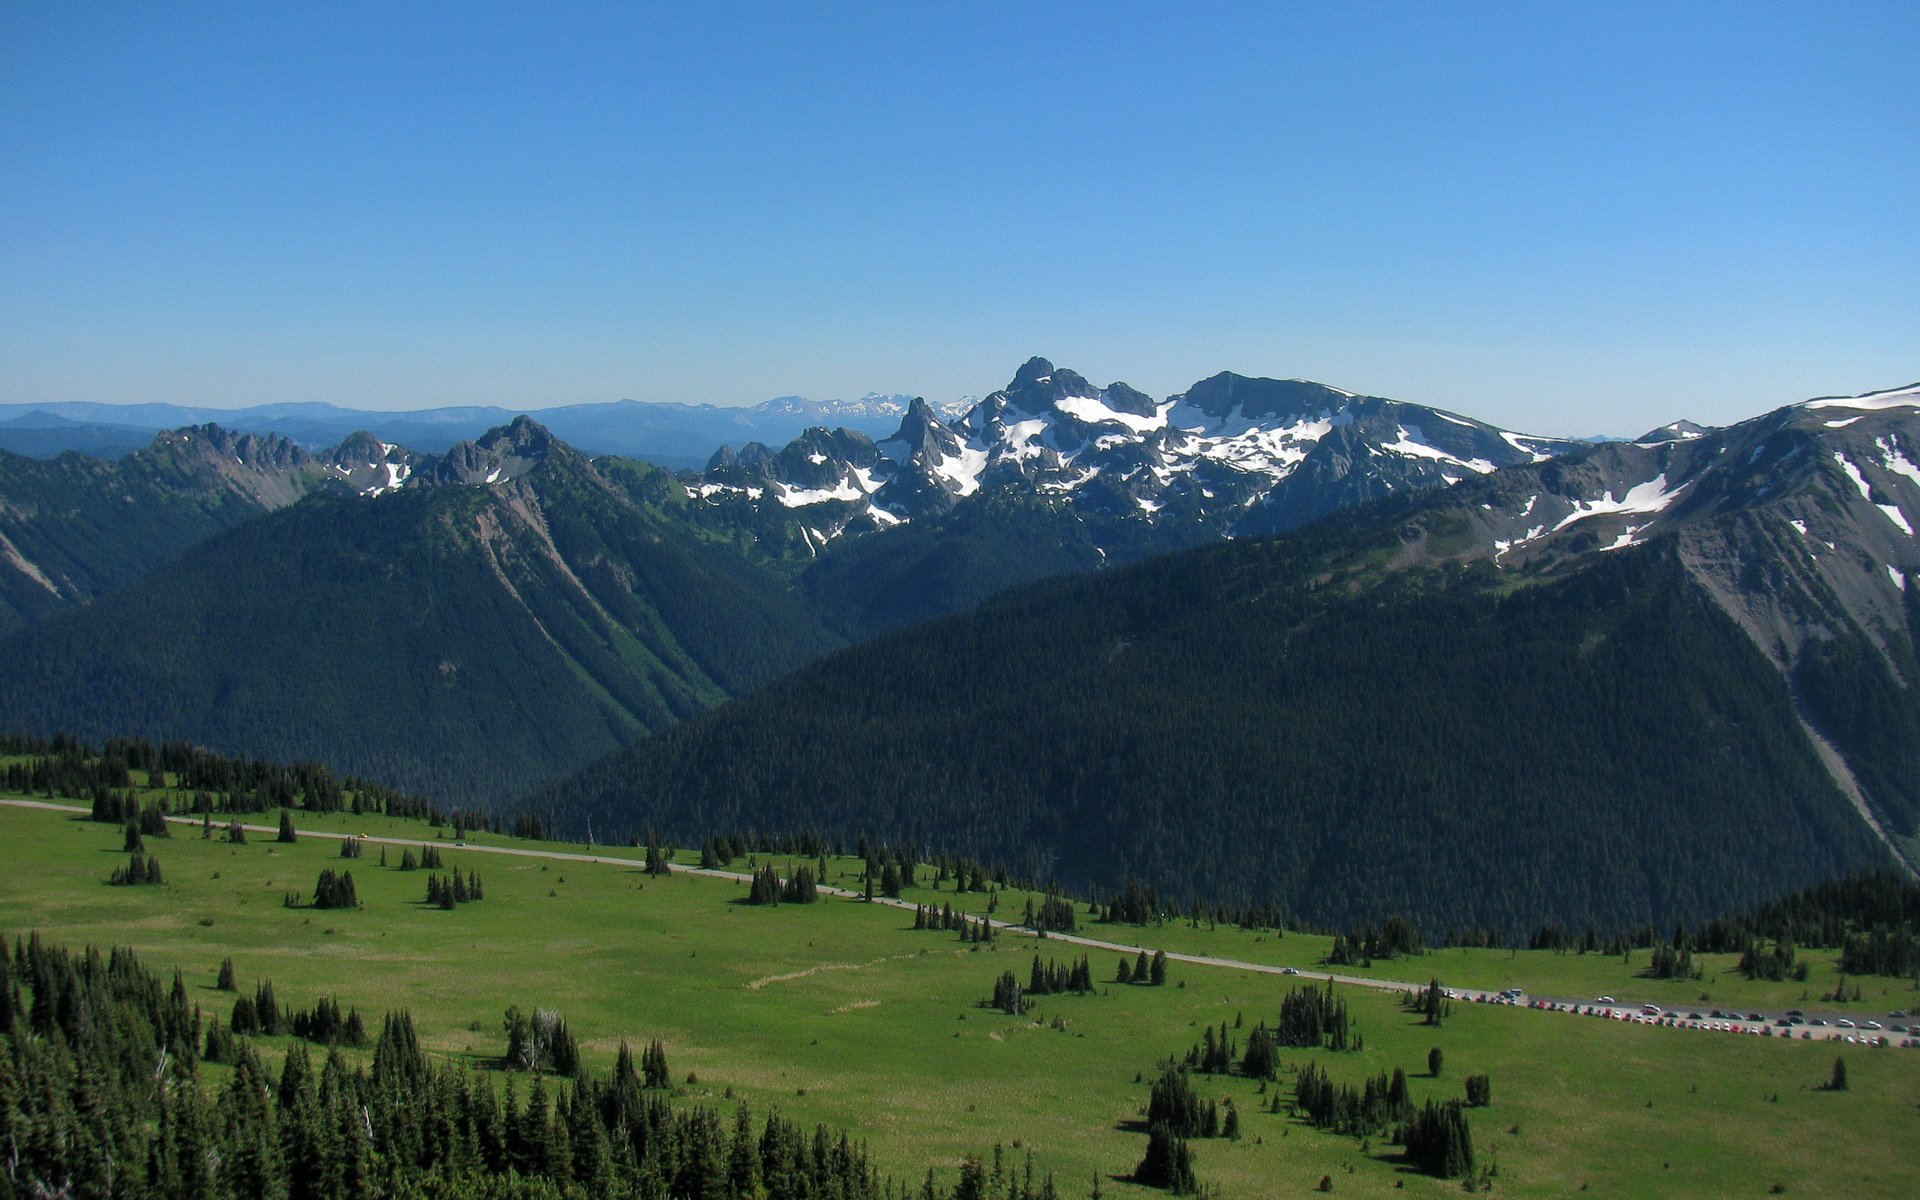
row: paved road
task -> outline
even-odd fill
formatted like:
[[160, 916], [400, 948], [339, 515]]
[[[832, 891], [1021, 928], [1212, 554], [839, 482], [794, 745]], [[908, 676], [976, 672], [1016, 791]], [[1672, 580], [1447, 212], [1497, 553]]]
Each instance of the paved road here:
[[[1470, 989], [1448, 989], [1458, 1002], [1506, 1004], [1537, 1011], [1585, 1015], [1593, 1018], [1706, 1031], [1807, 1040], [1858, 1041], [1869, 1036], [1890, 1038], [1896, 1045], [1910, 1039], [1908, 1034], [1845, 1028], [1832, 1024], [1841, 1014], [1812, 1014], [1830, 1022], [1827, 1026], [1782, 1028], [1774, 1024], [1785, 1013], [1763, 1013], [1758, 1021], [1733, 1013], [1724, 1018], [1700, 1018], [1655, 1016], [1630, 1003], [1599, 1004], [1592, 998], [1524, 996], [1512, 1002], [1499, 993]], [[1428, 985], [1416, 982], [1363, 977], [1214, 956], [1166, 951], [1168, 961], [1202, 966], [1405, 993], [1420, 993]], [[364, 842], [410, 848], [428, 844], [469, 854], [489, 854], [642, 868], [638, 858], [515, 847], [379, 836], [363, 836]], [[974, 917], [986, 920], [997, 932], [1130, 955], [1157, 948], [1075, 934], [1055, 933], [1039, 935], [1025, 926], [1002, 920]], [[85, 806], [0, 797], [0, 805], [86, 815], [92, 810]], [[749, 873], [675, 865], [672, 872], [749, 882]], [[362, 835], [301, 829], [299, 837], [346, 840]], [[863, 892], [821, 884], [821, 893], [855, 899], [863, 898]], [[877, 897], [872, 902], [911, 911], [914, 901]], [[169, 816], [170, 823], [195, 827], [203, 825], [199, 816]], [[278, 834], [278, 826], [242, 824], [247, 833]], [[215, 822], [223, 830], [231, 819]], [[1920, 1049], [1920, 1034], [1912, 1038]], [[1882, 1021], [1889, 1025], [1906, 1021]]]

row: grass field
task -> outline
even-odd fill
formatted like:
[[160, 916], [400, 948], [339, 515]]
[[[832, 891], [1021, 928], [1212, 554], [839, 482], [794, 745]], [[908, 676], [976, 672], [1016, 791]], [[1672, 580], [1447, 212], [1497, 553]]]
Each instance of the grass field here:
[[[1119, 1181], [1143, 1152], [1137, 1121], [1156, 1061], [1186, 1051], [1207, 1023], [1271, 1020], [1291, 981], [1265, 975], [1175, 964], [1169, 987], [1110, 987], [1091, 997], [1047, 997], [1024, 1019], [979, 1007], [1001, 969], [1024, 978], [1032, 954], [1080, 951], [1005, 935], [994, 950], [964, 947], [953, 935], [912, 931], [903, 912], [841, 899], [771, 910], [743, 906], [744, 884], [684, 875], [651, 880], [634, 867], [553, 862], [442, 848], [449, 864], [483, 874], [487, 900], [449, 912], [424, 906], [425, 875], [379, 867], [379, 851], [343, 864], [335, 840], [276, 845], [268, 834], [236, 847], [186, 829], [148, 843], [167, 873], [162, 888], [111, 888], [103, 880], [122, 859], [119, 829], [49, 812], [0, 807], [0, 928], [76, 943], [132, 945], [156, 969], [179, 968], [203, 1005], [224, 1015], [233, 998], [211, 989], [221, 958], [233, 956], [243, 989], [270, 977], [284, 1005], [334, 994], [375, 1021], [385, 1008], [410, 1008], [429, 1049], [488, 1068], [505, 1047], [500, 1018], [508, 1005], [560, 1009], [595, 1067], [609, 1064], [620, 1041], [662, 1039], [685, 1099], [736, 1097], [866, 1137], [886, 1169], [909, 1178], [1000, 1142], [1058, 1177], [1066, 1194], [1145, 1192]], [[1438, 1031], [1420, 1026], [1386, 994], [1348, 989], [1366, 1047], [1363, 1052], [1285, 1051], [1291, 1065], [1317, 1060], [1341, 1083], [1404, 1066], [1416, 1097], [1456, 1097], [1468, 1072], [1492, 1075], [1494, 1105], [1471, 1114], [1478, 1149], [1497, 1166], [1496, 1191], [1521, 1195], [1768, 1195], [1909, 1195], [1919, 1168], [1920, 1052], [1846, 1047], [1851, 1091], [1819, 1092], [1835, 1057], [1833, 1047], [1636, 1026], [1505, 1008], [1464, 1006]], [[1261, 1110], [1253, 1081], [1205, 1077], [1202, 1093], [1237, 1101], [1244, 1139], [1197, 1142], [1199, 1177], [1223, 1197], [1302, 1194], [1330, 1175], [1339, 1195], [1456, 1193], [1460, 1188], [1402, 1170], [1388, 1147], [1325, 1134]], [[1636, 996], [1632, 967], [1604, 957], [1445, 951], [1379, 968], [1382, 975]], [[1326, 939], [1168, 926], [1118, 939], [1306, 967], [1325, 954]], [[320, 869], [351, 868], [364, 907], [347, 913], [283, 908], [286, 891], [310, 893]], [[300, 826], [435, 840], [436, 830], [415, 822], [298, 813]], [[1688, 985], [1745, 1005], [1724, 977]], [[1425, 1078], [1426, 1051], [1437, 1044], [1447, 1058], [1441, 1079]], [[1093, 953], [1094, 978], [1111, 978], [1116, 955]], [[1024, 900], [1007, 895], [996, 916], [1017, 916]]]

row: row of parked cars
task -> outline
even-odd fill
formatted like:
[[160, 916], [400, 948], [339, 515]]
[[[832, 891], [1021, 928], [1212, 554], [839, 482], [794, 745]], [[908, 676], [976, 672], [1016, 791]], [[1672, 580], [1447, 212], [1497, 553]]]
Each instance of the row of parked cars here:
[[[1906, 1034], [1897, 1044], [1902, 1047], [1920, 1049], [1920, 1023], [1883, 1025], [1879, 1020], [1856, 1021], [1839, 1017], [1831, 1023], [1832, 1032], [1815, 1033], [1817, 1028], [1830, 1026], [1826, 1018], [1807, 1018], [1803, 1010], [1793, 1010], [1769, 1024], [1764, 1013], [1711, 1009], [1707, 1013], [1666, 1010], [1655, 1004], [1644, 1004], [1636, 1013], [1605, 994], [1590, 1005], [1540, 999], [1526, 1000], [1523, 988], [1508, 988], [1497, 994], [1474, 993], [1463, 995], [1475, 1003], [1521, 1005], [1545, 1011], [1559, 1011], [1636, 1023], [1739, 1033], [1767, 1037], [1808, 1040], [1819, 1038], [1857, 1044], [1886, 1046], [1892, 1043], [1885, 1033]], [[1901, 1009], [1888, 1014], [1889, 1020], [1905, 1020], [1909, 1014]], [[1462, 999], [1463, 992], [1447, 987], [1444, 994], [1450, 999]], [[1287, 974], [1298, 974], [1289, 967]]]
[[[1920, 1049], [1920, 1022], [1887, 1026], [1876, 1020], [1855, 1021], [1842, 1017], [1831, 1023], [1832, 1032], [1816, 1032], [1816, 1027], [1828, 1027], [1830, 1022], [1821, 1018], [1808, 1019], [1799, 1009], [1770, 1023], [1763, 1013], [1715, 1010], [1706, 1013], [1664, 1009], [1654, 1004], [1644, 1004], [1636, 1013], [1610, 996], [1599, 996], [1591, 1005], [1536, 999], [1524, 1002], [1532, 1008], [1638, 1023], [1792, 1039], [1797, 1034], [1801, 1040], [1829, 1039], [1848, 1043], [1885, 1046], [1893, 1043], [1882, 1031], [1909, 1035], [1897, 1042], [1900, 1047]], [[1473, 997], [1482, 1003], [1520, 1004], [1524, 995], [1519, 989], [1511, 989], [1496, 996], [1482, 995]], [[1895, 1011], [1889, 1018], [1907, 1018], [1905, 1011]], [[1457, 995], [1449, 988], [1448, 996]]]

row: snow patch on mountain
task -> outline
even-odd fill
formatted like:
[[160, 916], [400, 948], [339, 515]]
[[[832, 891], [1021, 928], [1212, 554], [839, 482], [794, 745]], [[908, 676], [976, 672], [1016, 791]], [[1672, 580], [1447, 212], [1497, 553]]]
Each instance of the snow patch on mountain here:
[[1872, 503], [1872, 497], [1870, 484], [1856, 465], [1840, 451], [1834, 451], [1833, 457], [1857, 489], [1862, 499]]
[[[1497, 565], [1504, 556], [1511, 551], [1540, 540], [1549, 532], [1548, 527], [1543, 524], [1529, 527], [1524, 534], [1518, 538], [1505, 540], [1495, 539], [1492, 544], [1495, 550], [1494, 558]], [[1529, 501], [1529, 512], [1533, 501]]]
[[1884, 464], [1891, 471], [1920, 483], [1920, 467], [1907, 458], [1898, 447], [1888, 445], [1884, 438], [1875, 438], [1875, 445], [1882, 451]]
[[[377, 482], [359, 489], [359, 494], [368, 498], [375, 498], [399, 489], [405, 483], [412, 473], [411, 465], [404, 461], [384, 461], [367, 464], [368, 470], [376, 472]], [[392, 454], [392, 448], [386, 446], [386, 452]]]
[[775, 499], [783, 506], [789, 508], [804, 507], [828, 501], [856, 501], [864, 499], [864, 495], [850, 480], [842, 478], [833, 488], [809, 489], [790, 488], [776, 483]]
[[1066, 396], [1055, 402], [1054, 407], [1057, 411], [1091, 425], [1108, 424], [1121, 424], [1136, 433], [1144, 433], [1166, 427], [1170, 404], [1160, 406], [1152, 417], [1119, 411], [1107, 406], [1103, 397]]
[[1627, 489], [1620, 499], [1615, 500], [1610, 489], [1597, 500], [1577, 500], [1571, 513], [1561, 519], [1552, 529], [1556, 532], [1575, 522], [1596, 516], [1629, 513], [1657, 513], [1667, 508], [1687, 485], [1669, 491], [1666, 475], [1662, 473], [1653, 479]]
[[931, 465], [936, 474], [954, 484], [957, 494], [963, 497], [971, 495], [979, 489], [981, 475], [987, 464], [989, 456], [987, 450], [963, 445], [958, 454], [937, 459]]
[[1401, 426], [1395, 441], [1381, 446], [1385, 451], [1433, 460], [1465, 467], [1479, 474], [1488, 474], [1497, 469], [1491, 462], [1478, 458], [1463, 460], [1427, 444], [1424, 440], [1424, 435], [1418, 425], [1410, 428]]
[[1536, 438], [1501, 430], [1500, 437], [1515, 449], [1524, 454], [1528, 455], [1531, 462], [1537, 463], [1546, 461], [1555, 455], [1542, 449], [1542, 445], [1551, 445], [1549, 439]]
[[1636, 535], [1649, 526], [1643, 525], [1628, 525], [1625, 530], [1616, 537], [1615, 541], [1601, 548], [1602, 553], [1617, 550], [1640, 544], [1639, 540]]
[[1905, 407], [1920, 407], [1920, 384], [1913, 384], [1905, 387], [1864, 394], [1852, 397], [1828, 397], [1805, 402], [1802, 407], [1815, 410], [1837, 408], [1877, 411]]

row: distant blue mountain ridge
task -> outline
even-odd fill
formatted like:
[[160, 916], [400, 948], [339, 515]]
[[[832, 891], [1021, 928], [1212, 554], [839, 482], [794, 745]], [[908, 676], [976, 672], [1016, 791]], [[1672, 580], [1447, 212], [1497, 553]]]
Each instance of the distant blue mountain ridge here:
[[[323, 403], [279, 403], [234, 409], [157, 403], [113, 404], [79, 401], [0, 405], [0, 449], [37, 458], [51, 458], [69, 450], [101, 458], [116, 458], [148, 444], [157, 431], [211, 422], [238, 432], [280, 435], [313, 450], [331, 446], [358, 430], [424, 453], [443, 453], [452, 445], [508, 423], [520, 411], [491, 406], [455, 406], [409, 411], [362, 410]], [[895, 431], [912, 397], [874, 393], [852, 401], [815, 401], [791, 395], [744, 407], [633, 401], [578, 404], [529, 411], [557, 436], [589, 454], [618, 454], [674, 468], [703, 466], [720, 445], [784, 444], [814, 425], [829, 424], [880, 437]], [[971, 405], [972, 397], [936, 408], [958, 414]]]

